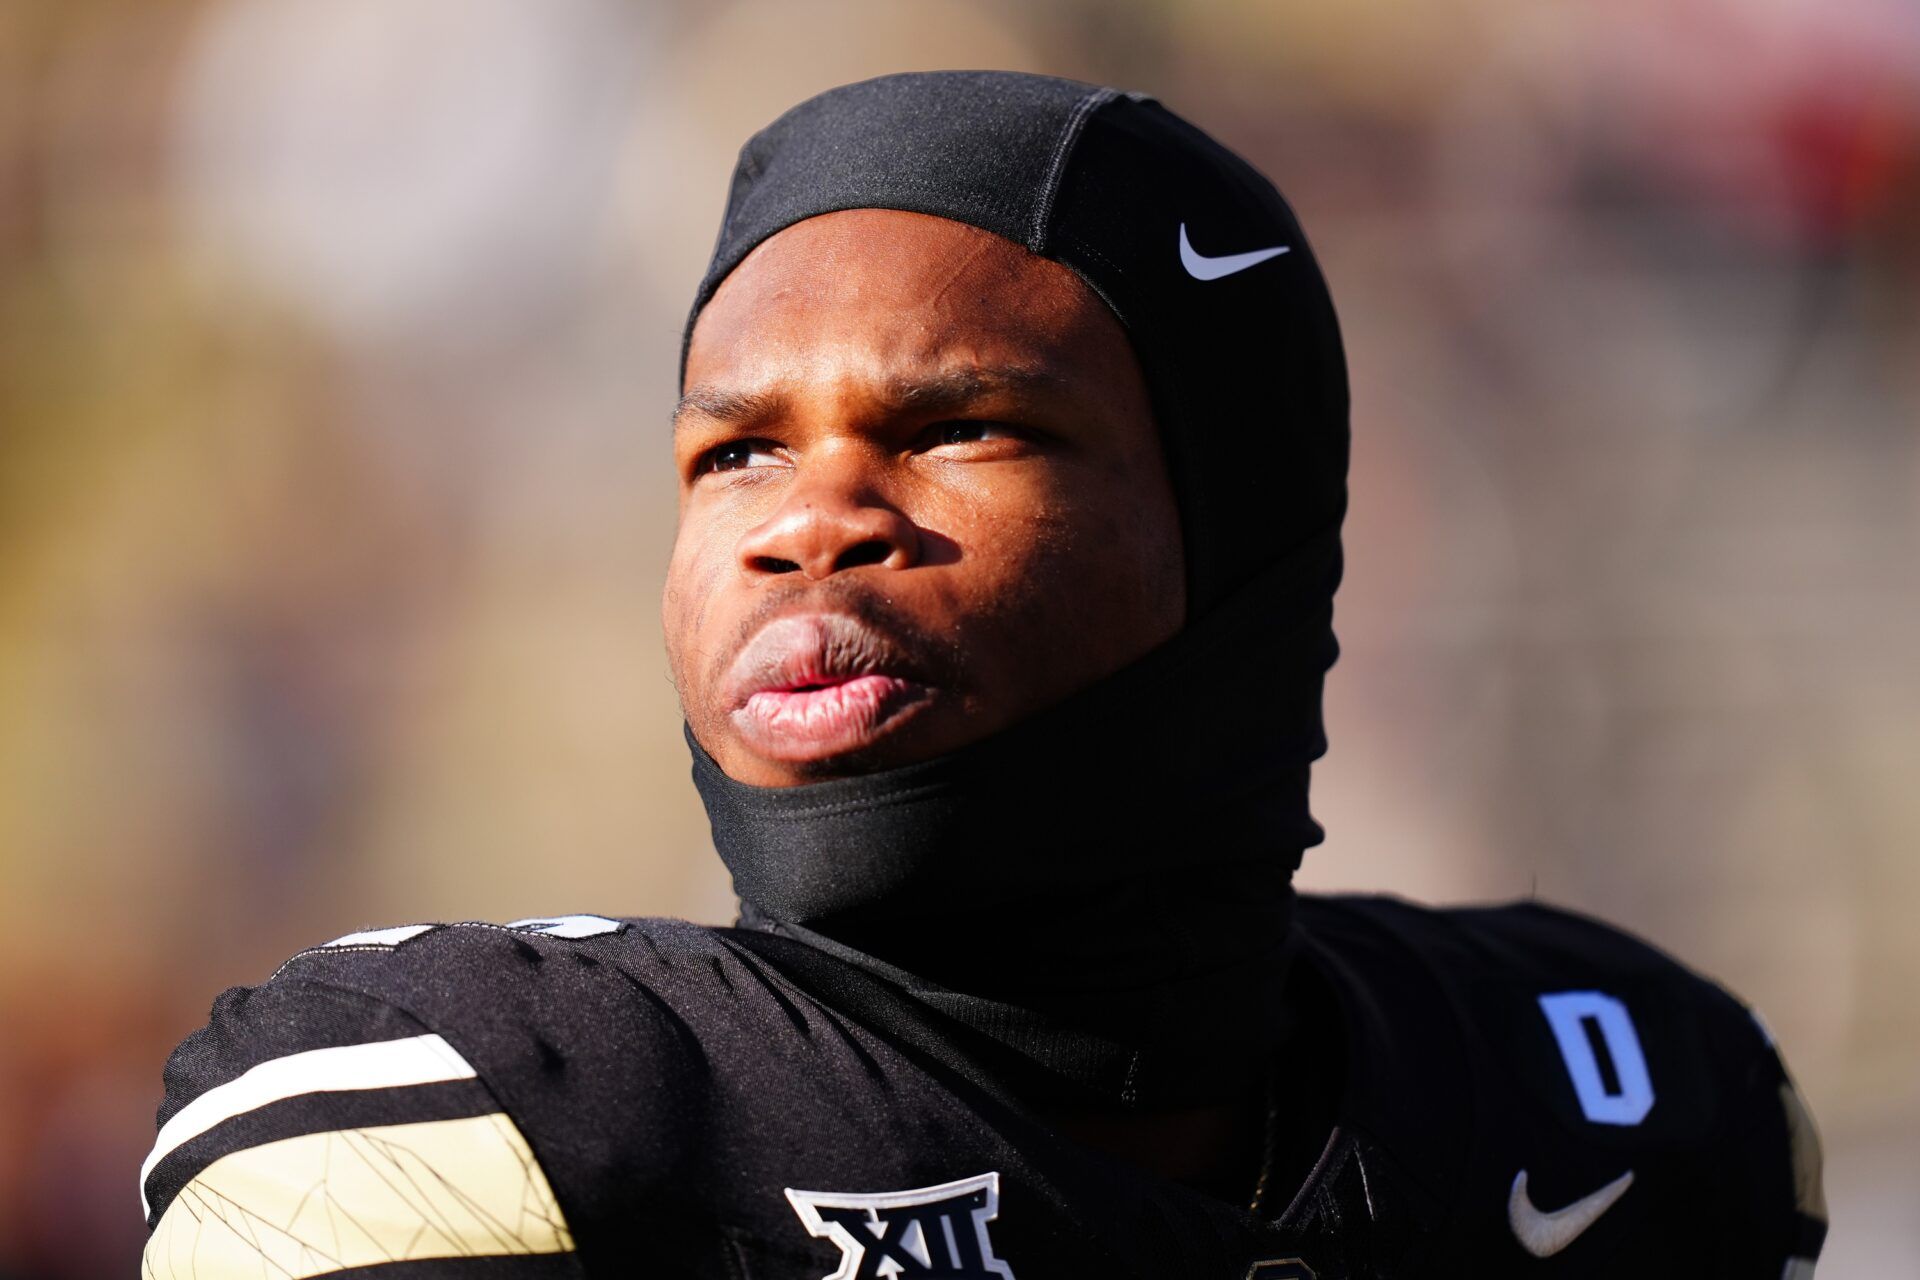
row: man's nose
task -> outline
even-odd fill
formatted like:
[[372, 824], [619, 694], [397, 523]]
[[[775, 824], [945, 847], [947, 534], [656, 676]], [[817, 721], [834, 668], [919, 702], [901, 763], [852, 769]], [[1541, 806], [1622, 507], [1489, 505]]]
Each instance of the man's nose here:
[[822, 580], [837, 572], [872, 564], [895, 570], [911, 567], [920, 559], [920, 536], [914, 523], [854, 475], [841, 474], [799, 479], [788, 492], [777, 511], [742, 538], [739, 548], [742, 566], [752, 575], [799, 572], [809, 579]]

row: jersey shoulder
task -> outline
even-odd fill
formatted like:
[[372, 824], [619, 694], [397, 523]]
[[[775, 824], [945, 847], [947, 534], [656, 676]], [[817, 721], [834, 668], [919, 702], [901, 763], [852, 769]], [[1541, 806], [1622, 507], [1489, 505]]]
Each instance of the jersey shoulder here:
[[1600, 1188], [1617, 1185], [1622, 1205], [1606, 1225], [1620, 1232], [1639, 1222], [1639, 1244], [1653, 1238], [1669, 1249], [1697, 1247], [1722, 1259], [1702, 1274], [1741, 1274], [1728, 1261], [1751, 1251], [1754, 1265], [1776, 1276], [1791, 1258], [1810, 1266], [1826, 1234], [1818, 1143], [1808, 1114], [1763, 1023], [1739, 998], [1643, 939], [1583, 915], [1530, 901], [1499, 906], [1434, 909], [1384, 897], [1304, 898], [1302, 927], [1333, 956], [1349, 959], [1359, 982], [1393, 1020], [1395, 1003], [1435, 998], [1449, 1007], [1466, 1067], [1481, 1180], [1507, 1244], [1528, 1225]]
[[1532, 900], [1492, 905], [1432, 907], [1388, 895], [1301, 895], [1302, 922], [1318, 936], [1351, 940], [1390, 937], [1402, 952], [1418, 959], [1447, 985], [1486, 980], [1509, 981], [1519, 986], [1576, 982], [1586, 978], [1624, 978], [1676, 985], [1712, 1002], [1726, 993], [1657, 947], [1623, 929], [1579, 913]]
[[1420, 973], [1456, 1011], [1467, 1039], [1477, 1050], [1505, 1050], [1541, 1031], [1556, 1057], [1577, 1056], [1580, 1043], [1592, 1046], [1611, 1104], [1587, 1096], [1584, 1109], [1608, 1115], [1619, 1125], [1636, 1124], [1653, 1103], [1633, 1061], [1604, 1061], [1615, 1045], [1630, 1050], [1648, 1024], [1672, 1024], [1668, 1058], [1684, 1050], [1685, 1064], [1720, 1083], [1779, 1060], [1769, 1032], [1750, 1009], [1729, 991], [1638, 936], [1578, 913], [1532, 901], [1493, 906], [1431, 908], [1390, 897], [1303, 897], [1300, 914], [1309, 933], [1337, 954], [1357, 957], [1383, 978], [1397, 966]]
[[166, 1066], [156, 1142], [139, 1175], [150, 1231], [145, 1273], [153, 1276], [306, 1275], [412, 1260], [517, 1256], [514, 1276], [581, 1276], [581, 1228], [612, 1218], [644, 1231], [648, 1190], [668, 1188], [701, 1123], [709, 1054], [740, 1044], [765, 1043], [793, 1024], [766, 976], [719, 931], [678, 921], [568, 916], [495, 923], [432, 924], [360, 931], [296, 954], [262, 984], [229, 988], [214, 1001], [207, 1024], [177, 1047]]

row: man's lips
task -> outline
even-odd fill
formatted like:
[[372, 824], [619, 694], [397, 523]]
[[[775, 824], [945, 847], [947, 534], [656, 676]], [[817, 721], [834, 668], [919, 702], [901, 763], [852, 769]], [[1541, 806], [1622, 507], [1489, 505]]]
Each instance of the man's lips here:
[[754, 694], [733, 717], [743, 736], [762, 754], [790, 760], [827, 758], [863, 747], [928, 699], [927, 687], [893, 676], [865, 675], [832, 685], [797, 691], [764, 691]]
[[844, 614], [807, 614], [776, 618], [753, 636], [731, 665], [726, 684], [732, 722], [747, 746], [764, 757], [796, 762], [825, 759], [863, 748], [912, 717], [934, 698], [934, 688], [913, 676], [910, 665], [891, 640], [863, 622]]

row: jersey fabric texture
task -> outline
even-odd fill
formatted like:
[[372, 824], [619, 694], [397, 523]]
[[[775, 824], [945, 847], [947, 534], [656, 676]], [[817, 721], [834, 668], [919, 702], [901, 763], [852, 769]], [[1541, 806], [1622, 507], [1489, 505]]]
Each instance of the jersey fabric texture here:
[[1813, 1132], [1765, 1031], [1735, 999], [1643, 943], [1582, 918], [1537, 906], [1433, 911], [1390, 899], [1300, 897], [1293, 972], [1321, 986], [1335, 1016], [1323, 1041], [1289, 1042], [1286, 1053], [1329, 1055], [1345, 1076], [1334, 1125], [1309, 1176], [1256, 1213], [1068, 1142], [1017, 1100], [1018, 1069], [998, 1045], [851, 965], [788, 937], [669, 921], [584, 918], [376, 930], [298, 954], [262, 985], [230, 989], [167, 1063], [159, 1138], [140, 1186], [152, 1231], [141, 1274], [151, 1280], [230, 1280], [339, 1274], [368, 1280], [725, 1277], [773, 1280], [938, 1277], [1279, 1279], [1620, 1276], [1795, 1280], [1810, 1275], [1825, 1231]]

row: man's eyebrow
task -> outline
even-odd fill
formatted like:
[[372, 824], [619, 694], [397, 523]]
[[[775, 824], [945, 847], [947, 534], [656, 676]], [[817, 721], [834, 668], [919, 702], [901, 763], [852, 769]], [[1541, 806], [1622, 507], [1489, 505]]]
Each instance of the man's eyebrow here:
[[764, 392], [732, 392], [705, 384], [692, 387], [680, 398], [672, 415], [672, 423], [677, 428], [691, 412], [724, 423], [749, 422], [769, 416], [779, 408], [783, 398], [776, 394]]
[[887, 399], [902, 409], [929, 413], [958, 407], [994, 394], [1047, 392], [1059, 390], [1065, 381], [1058, 374], [1045, 368], [1024, 366], [969, 366], [921, 377], [892, 378], [886, 385]]
[[[1017, 366], [969, 366], [917, 376], [905, 375], [889, 378], [880, 384], [879, 397], [898, 411], [926, 413], [954, 410], [994, 394], [1059, 392], [1067, 380], [1045, 367]], [[725, 424], [751, 422], [777, 415], [787, 398], [777, 391], [735, 391], [704, 384], [689, 389], [680, 399], [672, 416], [677, 427], [690, 413]]]

